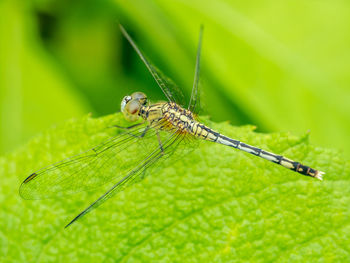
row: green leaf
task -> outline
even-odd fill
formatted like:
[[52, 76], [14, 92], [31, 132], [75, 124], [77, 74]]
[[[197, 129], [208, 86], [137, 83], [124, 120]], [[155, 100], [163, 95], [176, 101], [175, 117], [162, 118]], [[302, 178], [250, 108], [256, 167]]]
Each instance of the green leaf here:
[[234, 127], [226, 123], [213, 123], [204, 117], [204, 122], [223, 134], [291, 158], [326, 172], [324, 182], [303, 176], [267, 161], [222, 145], [203, 141], [190, 154], [163, 162], [143, 180], [122, 192], [67, 229], [62, 227], [108, 188], [102, 187], [90, 193], [81, 193], [63, 198], [31, 201], [21, 199], [18, 193], [19, 184], [33, 171], [97, 144], [113, 134], [113, 129], [105, 128], [114, 124], [127, 125], [120, 113], [97, 119], [86, 117], [80, 120], [72, 120], [37, 137], [17, 152], [0, 159], [0, 262], [147, 262], [151, 261], [174, 262], [240, 262], [245, 261], [266, 262], [345, 262], [350, 256], [349, 227], [350, 179], [349, 174], [350, 162], [343, 159], [339, 153], [310, 145], [307, 135], [299, 137], [286, 133], [262, 134], [254, 132], [252, 126]]

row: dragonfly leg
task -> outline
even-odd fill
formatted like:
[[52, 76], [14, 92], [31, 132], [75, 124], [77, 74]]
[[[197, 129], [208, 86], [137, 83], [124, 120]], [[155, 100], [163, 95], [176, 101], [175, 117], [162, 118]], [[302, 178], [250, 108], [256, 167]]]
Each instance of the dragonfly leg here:
[[136, 135], [128, 132], [126, 133], [136, 138], [143, 138], [146, 134], [150, 127], [148, 125], [143, 131], [141, 134], [142, 135]]
[[142, 123], [138, 123], [127, 127], [120, 126], [118, 125], [114, 125], [107, 127], [110, 128], [117, 128], [121, 129], [128, 130], [130, 129], [141, 125], [145, 123], [144, 122], [140, 122]]
[[161, 140], [158, 130], [157, 132], [157, 136], [159, 144], [160, 149], [162, 154], [164, 154], [164, 150], [163, 145], [161, 141]]
[[143, 169], [141, 176], [140, 174], [140, 179], [143, 180], [146, 176], [147, 175], [146, 172], [147, 169]]
[[144, 130], [140, 136], [136, 136], [140, 138], [144, 137], [148, 130], [149, 130], [150, 126], [147, 126]]
[[[132, 133], [128, 132], [125, 132], [131, 136], [135, 137], [136, 138], [143, 138], [146, 134], [150, 127], [151, 126], [146, 126], [145, 128], [140, 135], [136, 135]], [[134, 125], [129, 127], [121, 127], [127, 130], [134, 127], [141, 125], [139, 124]], [[142, 124], [144, 123], [140, 123]]]

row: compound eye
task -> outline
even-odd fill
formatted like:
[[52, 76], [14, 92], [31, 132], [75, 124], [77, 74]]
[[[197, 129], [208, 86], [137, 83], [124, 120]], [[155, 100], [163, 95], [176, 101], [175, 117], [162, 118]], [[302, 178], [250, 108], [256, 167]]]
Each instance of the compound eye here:
[[130, 96], [126, 96], [122, 99], [121, 106], [121, 111], [124, 112], [126, 104], [130, 101], [131, 101], [132, 97]]
[[130, 96], [134, 99], [139, 101], [141, 105], [146, 105], [147, 101], [147, 97], [144, 93], [140, 92], [136, 92], [134, 93]]
[[126, 104], [125, 108], [126, 112], [132, 115], [134, 115], [138, 113], [140, 109], [141, 105], [140, 104], [137, 100], [134, 100], [130, 101], [130, 102]]

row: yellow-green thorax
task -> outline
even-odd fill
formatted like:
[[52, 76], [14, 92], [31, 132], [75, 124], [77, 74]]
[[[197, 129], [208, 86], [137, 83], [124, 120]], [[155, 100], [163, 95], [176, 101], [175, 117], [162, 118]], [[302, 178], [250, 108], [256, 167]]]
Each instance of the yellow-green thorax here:
[[216, 141], [218, 133], [207, 127], [196, 120], [195, 117], [191, 111], [182, 107], [177, 104], [172, 102], [169, 103], [163, 102], [147, 106], [143, 106], [140, 110], [139, 114], [141, 117], [149, 122], [151, 126], [158, 127], [161, 129], [172, 130], [177, 130], [178, 132], [187, 133], [205, 140]]

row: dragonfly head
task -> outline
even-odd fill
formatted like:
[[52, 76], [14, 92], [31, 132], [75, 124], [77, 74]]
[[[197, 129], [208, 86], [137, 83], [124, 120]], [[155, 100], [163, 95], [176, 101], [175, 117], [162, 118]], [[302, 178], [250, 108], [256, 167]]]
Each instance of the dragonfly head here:
[[129, 121], [134, 121], [138, 120], [139, 116], [139, 112], [141, 108], [147, 104], [147, 97], [144, 93], [140, 92], [136, 92], [132, 94], [124, 97], [121, 103], [121, 110], [125, 118]]

